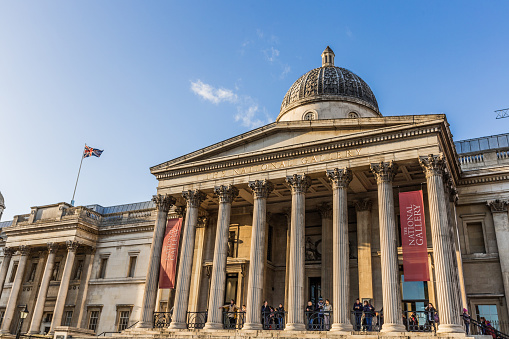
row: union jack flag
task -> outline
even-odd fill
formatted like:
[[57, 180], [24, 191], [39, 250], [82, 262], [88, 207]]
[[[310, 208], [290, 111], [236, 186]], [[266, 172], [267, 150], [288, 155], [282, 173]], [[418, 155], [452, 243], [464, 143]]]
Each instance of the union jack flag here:
[[103, 150], [96, 149], [85, 145], [84, 153], [83, 154], [83, 158], [94, 156], [96, 157], [100, 157], [101, 153], [102, 155]]

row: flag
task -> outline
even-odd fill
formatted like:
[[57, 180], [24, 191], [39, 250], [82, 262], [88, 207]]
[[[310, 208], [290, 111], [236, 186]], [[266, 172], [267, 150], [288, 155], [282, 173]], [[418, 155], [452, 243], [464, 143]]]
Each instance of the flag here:
[[101, 153], [102, 155], [103, 150], [96, 149], [85, 145], [84, 153], [83, 154], [83, 158], [89, 157], [91, 156], [100, 157]]

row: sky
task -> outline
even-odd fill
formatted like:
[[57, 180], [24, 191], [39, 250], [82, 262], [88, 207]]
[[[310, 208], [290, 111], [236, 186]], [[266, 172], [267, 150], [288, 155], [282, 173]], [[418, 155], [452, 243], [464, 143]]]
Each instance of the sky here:
[[140, 1], [119, 0], [99, 1], [48, 1], [0, 1], [0, 189], [7, 205], [1, 221], [11, 220], [14, 215], [30, 213], [30, 207], [71, 201], [84, 144], [104, 150], [101, 158], [84, 158], [75, 199], [77, 205], [98, 204], [108, 206], [149, 200], [156, 193], [157, 181], [149, 172], [150, 167], [245, 132], [276, 120], [284, 94], [302, 74], [321, 65], [321, 53], [328, 44], [335, 52], [335, 64], [353, 71], [368, 83], [376, 96], [381, 113], [386, 116], [416, 114], [446, 113], [455, 141], [509, 132], [509, 119], [496, 120], [494, 110], [509, 108], [509, 26], [507, 22], [509, 2], [497, 1]]

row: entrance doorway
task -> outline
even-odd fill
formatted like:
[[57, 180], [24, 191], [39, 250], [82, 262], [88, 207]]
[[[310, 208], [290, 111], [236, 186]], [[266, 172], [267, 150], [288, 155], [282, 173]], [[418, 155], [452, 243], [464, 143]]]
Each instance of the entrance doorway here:
[[229, 304], [232, 299], [237, 303], [237, 299], [238, 277], [238, 273], [229, 273], [226, 275], [225, 290], [225, 294], [223, 306]]
[[316, 304], [321, 296], [322, 298], [321, 291], [321, 277], [310, 277], [309, 280], [309, 300], [312, 301], [313, 305], [317, 305]]
[[401, 283], [403, 311], [404, 316], [408, 319], [413, 312], [416, 316], [420, 325], [425, 324], [426, 320], [426, 316], [424, 310], [428, 304], [429, 300], [428, 291], [428, 286], [426, 281], [419, 281], [405, 282], [404, 275], [401, 270]]

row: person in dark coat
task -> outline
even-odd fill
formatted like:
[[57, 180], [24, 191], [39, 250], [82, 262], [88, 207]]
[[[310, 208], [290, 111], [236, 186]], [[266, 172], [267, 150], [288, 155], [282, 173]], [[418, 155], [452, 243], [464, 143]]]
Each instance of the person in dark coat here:
[[359, 331], [361, 330], [361, 323], [363, 310], [363, 306], [359, 299], [356, 299], [356, 300], [353, 306], [353, 310], [355, 318], [355, 326], [354, 330]]
[[465, 308], [463, 308], [463, 311], [462, 318], [465, 325], [465, 331], [467, 336], [469, 335], [470, 323], [470, 316], [467, 309]]
[[374, 307], [366, 300], [364, 303], [363, 310], [366, 323], [366, 327], [367, 331], [371, 331], [372, 329], [372, 319], [375, 313], [374, 311], [375, 311]]
[[271, 307], [269, 306], [267, 301], [264, 301], [264, 302], [261, 309], [262, 315], [262, 323], [265, 330], [265, 326], [268, 326], [270, 313], [271, 313]]
[[429, 303], [427, 307], [425, 308], [426, 320], [426, 325], [428, 325], [431, 331], [431, 327], [432, 325], [434, 330], [436, 333], [436, 326], [435, 324], [438, 317], [437, 312], [432, 303]]
[[310, 330], [312, 329], [313, 321], [314, 306], [312, 301], [308, 301], [307, 305], [305, 309], [305, 313], [308, 320], [308, 329]]
[[285, 316], [285, 310], [283, 306], [280, 302], [279, 307], [276, 308], [276, 317], [278, 324], [279, 329], [283, 329], [284, 322]]

